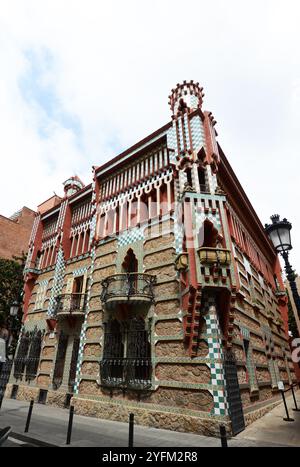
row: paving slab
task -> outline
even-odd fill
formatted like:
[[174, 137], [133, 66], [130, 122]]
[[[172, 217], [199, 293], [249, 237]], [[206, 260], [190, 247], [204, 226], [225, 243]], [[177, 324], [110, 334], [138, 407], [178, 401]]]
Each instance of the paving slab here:
[[[10, 446], [36, 444], [48, 443], [55, 446], [66, 447], [66, 440], [69, 414], [68, 410], [36, 403], [34, 404], [29, 432], [24, 434], [24, 430], [29, 406], [29, 402], [10, 399], [4, 399], [0, 413], [0, 427], [11, 426], [13, 434], [7, 442]], [[271, 412], [261, 419], [255, 422], [237, 436], [228, 440], [229, 447], [300, 446], [300, 412], [292, 412], [296, 422], [288, 423], [282, 421], [284, 408], [282, 403]], [[74, 419], [71, 443], [71, 447], [128, 447], [128, 424], [124, 423], [82, 416], [74, 414]], [[160, 448], [171, 447], [179, 448], [202, 447], [221, 447], [221, 441], [217, 438], [203, 436], [195, 434], [175, 432], [136, 425], [134, 429], [134, 447], [156, 447]], [[288, 400], [288, 406], [292, 408], [293, 402], [290, 396]], [[28, 437], [27, 443], [24, 435]]]

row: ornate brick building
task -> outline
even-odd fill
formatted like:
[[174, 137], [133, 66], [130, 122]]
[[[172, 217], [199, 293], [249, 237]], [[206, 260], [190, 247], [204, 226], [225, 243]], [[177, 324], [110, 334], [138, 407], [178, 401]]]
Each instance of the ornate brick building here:
[[35, 212], [25, 206], [19, 211], [15, 213], [15, 214], [8, 218], [4, 216], [0, 215], [0, 257], [6, 259], [12, 259], [14, 256], [21, 257], [23, 253], [27, 253], [28, 245], [29, 240], [35, 216]]
[[64, 182], [65, 195], [54, 206], [38, 215], [33, 228], [25, 274], [25, 305], [24, 328], [7, 394], [22, 399], [32, 398], [60, 405], [68, 404], [71, 397], [77, 413], [127, 421], [129, 412], [134, 412], [137, 423], [176, 430], [214, 433], [221, 420], [236, 433], [247, 423], [269, 410], [279, 399], [277, 384], [280, 379], [287, 385], [295, 379], [288, 341], [286, 298], [278, 258], [253, 208], [216, 139], [215, 121], [211, 113], [202, 110], [203, 93], [197, 82], [185, 82], [173, 89], [169, 99], [173, 120], [102, 166], [93, 168], [93, 182], [85, 187], [77, 176]]

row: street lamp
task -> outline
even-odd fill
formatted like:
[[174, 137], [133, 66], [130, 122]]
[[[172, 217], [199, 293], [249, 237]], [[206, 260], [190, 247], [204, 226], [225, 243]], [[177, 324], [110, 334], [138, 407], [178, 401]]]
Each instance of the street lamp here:
[[295, 279], [296, 277], [295, 273], [289, 261], [289, 252], [292, 248], [290, 232], [292, 224], [285, 219], [281, 220], [279, 215], [271, 215], [272, 224], [268, 225], [268, 224], [265, 225], [265, 229], [274, 246], [275, 250], [280, 253], [284, 260], [285, 264], [285, 269], [288, 281], [289, 281], [294, 300], [298, 315], [300, 318], [300, 300]]
[[13, 356], [15, 351], [16, 343], [20, 326], [18, 316], [20, 308], [20, 303], [16, 300], [11, 304], [10, 309], [10, 313], [9, 326], [10, 336], [8, 346], [8, 354]]
[[15, 301], [11, 304], [10, 309], [10, 316], [15, 317], [18, 315], [19, 307], [19, 303], [16, 301]]

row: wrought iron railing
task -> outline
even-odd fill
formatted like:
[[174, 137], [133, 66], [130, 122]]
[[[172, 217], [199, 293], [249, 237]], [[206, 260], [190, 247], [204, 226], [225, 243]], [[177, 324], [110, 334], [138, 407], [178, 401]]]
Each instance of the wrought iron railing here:
[[152, 372], [151, 355], [151, 319], [147, 323], [141, 318], [135, 317], [129, 320], [111, 320], [105, 324], [105, 328], [103, 357], [100, 363], [100, 368], [101, 384], [106, 387], [115, 387], [140, 390], [146, 389], [151, 387], [151, 376]]
[[28, 357], [26, 363], [26, 380], [32, 380], [36, 377], [38, 369], [40, 358], [42, 342], [42, 338], [43, 334], [42, 331], [36, 331], [31, 337], [31, 343], [29, 352]]
[[39, 262], [40, 264], [40, 260], [38, 259], [34, 261], [32, 261], [26, 262], [24, 270], [26, 272], [31, 272], [37, 274], [38, 274], [41, 272]]
[[101, 300], [105, 302], [110, 299], [114, 298], [118, 298], [125, 297], [129, 300], [130, 298], [139, 296], [143, 298], [147, 298], [152, 301], [154, 301], [154, 291], [153, 287], [156, 281], [156, 277], [148, 274], [140, 273], [127, 273], [114, 275], [108, 277], [102, 281], [102, 287]]
[[100, 364], [101, 384], [105, 387], [118, 388], [122, 388], [138, 390], [143, 390], [151, 388], [151, 380], [152, 366], [150, 358], [113, 358], [111, 359], [103, 359]]
[[70, 294], [63, 294], [58, 296], [56, 300], [56, 314], [58, 315], [62, 313], [84, 313], [86, 306], [87, 302], [87, 298], [86, 294], [76, 293]]
[[0, 400], [3, 396], [4, 397], [5, 392], [7, 383], [8, 383], [12, 366], [13, 362], [13, 360], [9, 360], [7, 359], [2, 365], [2, 367], [0, 363]]
[[16, 379], [22, 379], [25, 374], [25, 380], [30, 380], [35, 379], [36, 375], [37, 375], [40, 358], [43, 337], [44, 331], [36, 330], [29, 332], [23, 332], [21, 336], [19, 345], [16, 357], [14, 360], [14, 370], [13, 374]]

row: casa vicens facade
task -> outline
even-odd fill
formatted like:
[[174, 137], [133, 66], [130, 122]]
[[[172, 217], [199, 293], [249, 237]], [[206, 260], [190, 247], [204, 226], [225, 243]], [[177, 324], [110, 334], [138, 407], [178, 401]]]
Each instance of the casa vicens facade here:
[[137, 423], [161, 428], [210, 434], [217, 432], [221, 421], [236, 434], [248, 423], [264, 414], [280, 400], [278, 381], [288, 385], [295, 379], [288, 342], [287, 301], [278, 259], [261, 223], [217, 141], [214, 116], [202, 109], [203, 89], [192, 81], [175, 86], [169, 98], [172, 118], [170, 122], [103, 165], [94, 168], [91, 183], [86, 187], [76, 175], [64, 182], [64, 197], [52, 197], [39, 207], [32, 232], [25, 271], [24, 326], [6, 395], [21, 399], [34, 399], [49, 404], [68, 405], [71, 399], [77, 413], [126, 422], [133, 411]]

